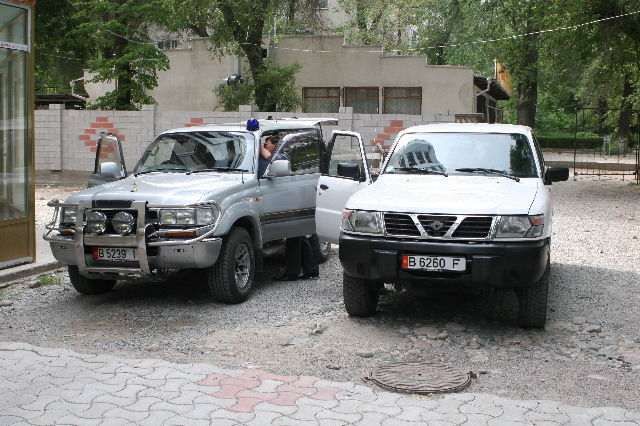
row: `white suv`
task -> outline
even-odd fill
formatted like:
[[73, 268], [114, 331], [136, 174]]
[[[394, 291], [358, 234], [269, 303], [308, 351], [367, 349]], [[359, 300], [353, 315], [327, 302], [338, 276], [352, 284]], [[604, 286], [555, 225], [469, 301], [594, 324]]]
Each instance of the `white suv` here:
[[369, 171], [370, 162], [359, 134], [351, 132], [336, 132], [328, 148], [328, 166], [318, 182], [316, 217], [317, 233], [321, 239], [339, 244], [340, 260], [344, 269], [343, 287], [346, 310], [352, 316], [367, 316], [376, 313], [379, 292], [385, 282], [408, 287], [415, 286], [460, 283], [480, 287], [515, 288], [519, 298], [519, 325], [526, 327], [544, 327], [546, 319], [552, 216], [549, 184], [568, 179], [568, 168], [546, 168], [540, 149], [529, 127], [497, 124], [440, 124], [410, 127], [399, 134], [375, 181]]

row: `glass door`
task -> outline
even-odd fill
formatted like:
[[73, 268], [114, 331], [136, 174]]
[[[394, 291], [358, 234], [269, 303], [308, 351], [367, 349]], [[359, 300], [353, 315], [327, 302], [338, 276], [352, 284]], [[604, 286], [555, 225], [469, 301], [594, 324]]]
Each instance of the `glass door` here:
[[28, 23], [29, 9], [15, 5], [8, 4], [3, 1], [0, 5], [0, 269], [16, 263], [25, 263], [33, 260], [33, 244], [29, 242], [33, 235], [33, 214], [30, 214], [31, 204], [30, 200], [31, 150], [29, 140], [30, 110], [28, 106], [28, 95], [29, 27]]

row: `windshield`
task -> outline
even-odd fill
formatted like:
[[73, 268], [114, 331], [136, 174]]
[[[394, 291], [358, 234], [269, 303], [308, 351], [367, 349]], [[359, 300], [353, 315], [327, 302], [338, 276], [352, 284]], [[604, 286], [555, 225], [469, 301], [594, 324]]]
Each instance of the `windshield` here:
[[[473, 133], [414, 133], [403, 135], [393, 152], [385, 168], [384, 173], [407, 173], [413, 170], [420, 170], [456, 174], [468, 174], [471, 169], [484, 169], [517, 177], [537, 177], [536, 167], [534, 157], [527, 137], [523, 134]], [[468, 169], [463, 171], [458, 169]]]
[[159, 136], [145, 151], [137, 165], [134, 173], [156, 172], [178, 172], [183, 170], [189, 172], [206, 169], [242, 169], [253, 172], [253, 136], [247, 133], [216, 131], [197, 131], [166, 134]]

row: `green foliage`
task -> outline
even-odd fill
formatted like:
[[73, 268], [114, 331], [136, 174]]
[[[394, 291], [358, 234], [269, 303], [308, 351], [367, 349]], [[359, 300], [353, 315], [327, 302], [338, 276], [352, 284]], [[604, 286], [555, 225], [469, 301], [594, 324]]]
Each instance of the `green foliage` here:
[[165, 55], [157, 49], [148, 36], [148, 27], [150, 23], [158, 21], [162, 13], [157, 0], [77, 0], [74, 4], [76, 12], [74, 18], [79, 22], [76, 31], [87, 39], [91, 39], [98, 53], [89, 63], [90, 70], [95, 73], [92, 82], [116, 82], [116, 88], [98, 99], [92, 108], [102, 109], [135, 110], [144, 104], [153, 103], [153, 98], [145, 93], [157, 86], [157, 72], [168, 69], [169, 62]]
[[39, 0], [35, 9], [34, 25], [35, 29], [34, 45], [35, 65], [35, 77], [36, 93], [70, 93], [69, 81], [83, 76], [83, 65], [95, 52], [91, 38], [85, 37], [74, 31], [79, 22], [73, 18], [75, 10], [71, 2], [56, 0]]
[[252, 84], [243, 83], [236, 86], [220, 85], [213, 90], [218, 99], [218, 104], [214, 109], [220, 108], [224, 111], [238, 111], [240, 105], [249, 105], [252, 103], [254, 88]]
[[302, 107], [303, 103], [295, 84], [295, 75], [302, 68], [300, 64], [295, 61], [293, 64], [280, 66], [270, 61], [266, 62], [263, 70], [258, 76], [256, 84], [256, 91], [262, 90], [266, 95], [267, 102], [257, 106], [263, 111], [294, 111], [299, 108]]
[[237, 111], [239, 106], [250, 104], [254, 99], [256, 89], [261, 90], [265, 93], [266, 105], [258, 106], [261, 111], [275, 112], [284, 111], [294, 111], [302, 106], [303, 101], [299, 95], [295, 83], [295, 74], [301, 69], [301, 65], [297, 63], [285, 66], [281, 66], [267, 60], [264, 65], [263, 71], [258, 74], [257, 85], [251, 78], [248, 82], [235, 86], [220, 85], [213, 90], [220, 100], [217, 107], [227, 111]]
[[603, 139], [600, 137], [574, 137], [574, 135], [558, 135], [556, 136], [538, 136], [538, 140], [542, 148], [575, 149], [573, 148], [582, 149], [595, 149], [602, 146]]
[[46, 274], [42, 275], [39, 275], [37, 279], [39, 284], [42, 285], [56, 285], [61, 283], [62, 281], [60, 277], [54, 274]]

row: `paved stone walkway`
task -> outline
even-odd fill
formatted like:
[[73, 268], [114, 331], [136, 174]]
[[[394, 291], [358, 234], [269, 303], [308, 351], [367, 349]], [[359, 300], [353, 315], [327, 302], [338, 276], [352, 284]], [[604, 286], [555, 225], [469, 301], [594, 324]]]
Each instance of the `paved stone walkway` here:
[[206, 364], [178, 364], [156, 359], [127, 359], [106, 355], [79, 354], [65, 349], [42, 348], [22, 343], [0, 342], [0, 425], [21, 424], [49, 425], [54, 424], [159, 424], [220, 425], [250, 424], [299, 425], [335, 425], [352, 424], [361, 425], [446, 424], [501, 425], [518, 424], [633, 425], [640, 424], [640, 412], [611, 407], [589, 408], [573, 407], [554, 401], [518, 401], [487, 394], [469, 393], [449, 394], [445, 396], [413, 396], [373, 390], [366, 386], [348, 382], [332, 382], [308, 376], [282, 376], [254, 369], [229, 370]]

